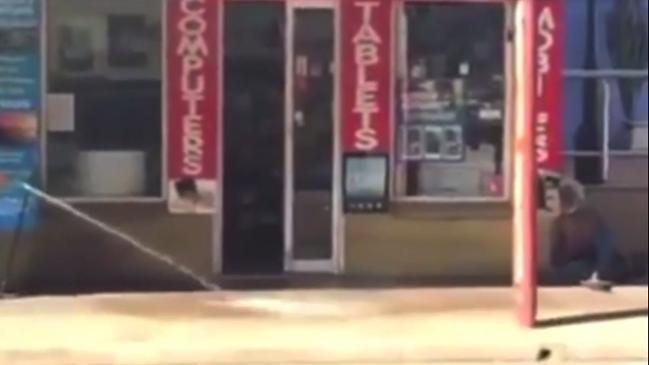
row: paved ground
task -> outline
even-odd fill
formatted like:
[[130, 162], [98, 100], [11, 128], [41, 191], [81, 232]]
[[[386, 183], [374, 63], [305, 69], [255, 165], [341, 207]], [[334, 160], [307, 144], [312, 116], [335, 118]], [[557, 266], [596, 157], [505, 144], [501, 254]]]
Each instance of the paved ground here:
[[617, 289], [613, 294], [591, 292], [580, 288], [542, 290], [541, 295], [541, 328], [532, 331], [520, 329], [514, 321], [511, 289], [320, 290], [106, 295], [71, 297], [46, 297], [0, 300], [0, 364], [126, 364], [130, 365], [231, 364], [429, 364], [434, 362], [473, 363], [532, 363], [539, 356], [555, 361], [618, 364], [647, 363], [647, 310], [648, 292], [646, 287]]

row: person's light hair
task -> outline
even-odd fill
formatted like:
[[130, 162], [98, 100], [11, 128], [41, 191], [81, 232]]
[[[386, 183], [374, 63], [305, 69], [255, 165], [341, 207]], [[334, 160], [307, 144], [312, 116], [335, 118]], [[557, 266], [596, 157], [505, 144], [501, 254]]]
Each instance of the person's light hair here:
[[564, 192], [568, 192], [574, 197], [575, 203], [579, 205], [584, 202], [586, 198], [585, 194], [585, 190], [583, 186], [579, 182], [572, 178], [563, 178], [560, 183], [559, 190]]

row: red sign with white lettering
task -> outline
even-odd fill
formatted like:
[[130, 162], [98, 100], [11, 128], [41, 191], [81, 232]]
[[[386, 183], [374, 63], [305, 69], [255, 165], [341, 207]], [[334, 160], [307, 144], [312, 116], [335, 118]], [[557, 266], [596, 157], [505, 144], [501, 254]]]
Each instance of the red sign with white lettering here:
[[217, 177], [217, 164], [218, 76], [218, 23], [220, 6], [218, 0], [166, 0], [166, 78], [167, 82], [166, 99], [167, 113], [168, 175], [170, 186], [170, 202], [172, 211], [194, 212], [201, 209], [196, 207], [197, 197], [205, 195], [206, 203], [203, 210], [211, 210], [207, 203], [208, 195], [214, 191]]
[[562, 169], [562, 131], [563, 125], [562, 121], [563, 83], [564, 24], [564, 7], [563, 0], [536, 0], [536, 25], [537, 47], [536, 53], [537, 69], [536, 102], [535, 100], [536, 130], [535, 142], [538, 168], [542, 171], [559, 173]]
[[391, 55], [392, 37], [391, 30], [393, 0], [345, 0], [341, 2], [342, 22], [341, 76], [342, 114], [342, 138], [344, 152], [388, 153], [390, 149], [391, 137], [390, 133], [391, 105]]

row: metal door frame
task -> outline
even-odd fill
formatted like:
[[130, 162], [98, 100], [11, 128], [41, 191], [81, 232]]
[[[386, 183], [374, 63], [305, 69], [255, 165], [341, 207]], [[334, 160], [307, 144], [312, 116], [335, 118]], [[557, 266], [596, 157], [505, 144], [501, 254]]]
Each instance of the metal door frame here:
[[339, 83], [338, 72], [334, 72], [334, 90], [332, 110], [333, 121], [332, 180], [332, 196], [331, 207], [332, 220], [331, 235], [332, 255], [331, 259], [315, 260], [302, 260], [293, 258], [294, 246], [293, 232], [294, 224], [294, 163], [293, 153], [294, 121], [293, 111], [294, 105], [293, 95], [294, 73], [294, 47], [295, 11], [299, 9], [330, 9], [334, 15], [334, 70], [340, 70], [339, 51], [339, 13], [336, 0], [287, 0], [286, 4], [285, 77], [285, 141], [284, 210], [284, 270], [291, 272], [314, 272], [337, 273], [342, 272], [343, 262], [342, 258], [343, 226], [343, 218], [341, 202], [341, 190], [339, 182], [341, 178], [340, 144], [339, 93]]

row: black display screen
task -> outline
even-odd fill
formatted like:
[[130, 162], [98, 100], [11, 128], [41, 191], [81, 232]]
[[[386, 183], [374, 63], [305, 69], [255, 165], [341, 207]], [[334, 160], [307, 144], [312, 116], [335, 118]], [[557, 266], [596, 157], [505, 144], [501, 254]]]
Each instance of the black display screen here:
[[362, 154], [356, 155], [346, 155], [344, 161], [344, 184], [345, 206], [346, 212], [382, 212], [387, 210], [388, 196], [388, 172], [389, 160], [387, 155], [366, 155]]

